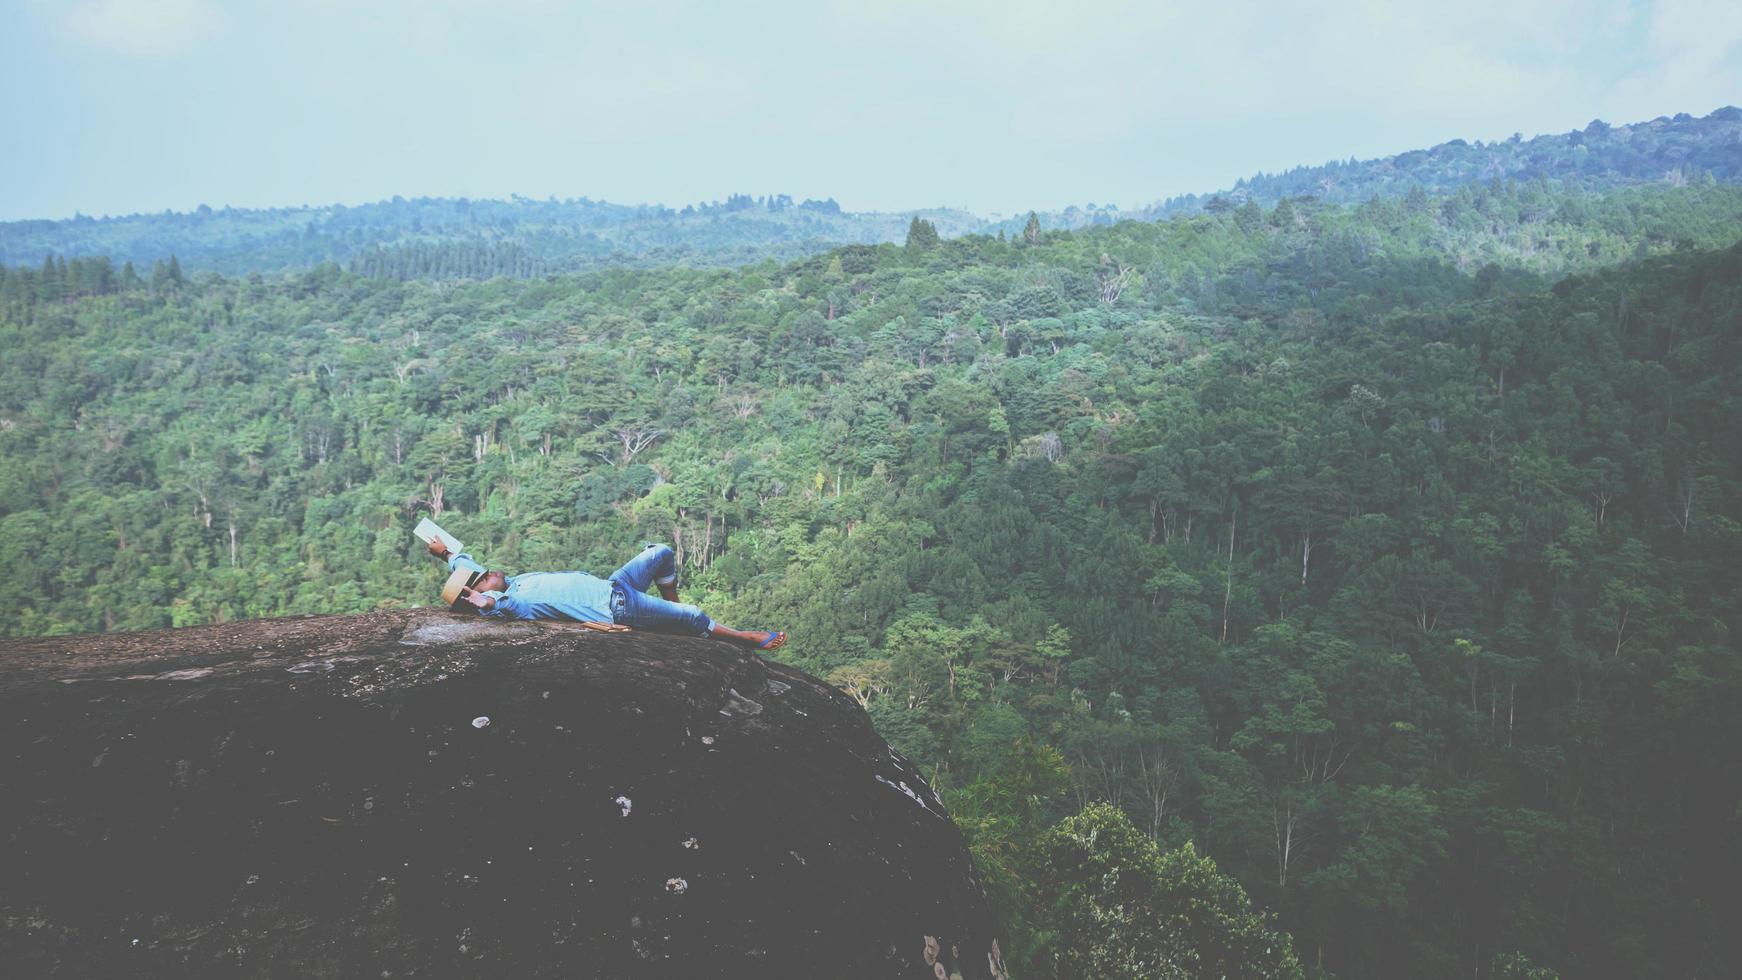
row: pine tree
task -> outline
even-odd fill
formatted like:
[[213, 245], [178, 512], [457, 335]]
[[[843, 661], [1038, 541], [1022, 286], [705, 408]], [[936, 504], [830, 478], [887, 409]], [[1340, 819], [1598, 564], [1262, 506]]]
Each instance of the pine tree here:
[[60, 299], [64, 294], [64, 279], [61, 271], [57, 266], [53, 256], [47, 256], [44, 261], [37, 292], [40, 300], [45, 302]]
[[1023, 236], [1026, 243], [1032, 245], [1038, 242], [1040, 235], [1040, 226], [1037, 214], [1031, 210], [1024, 228]]
[[1278, 203], [1271, 216], [1271, 222], [1275, 227], [1286, 230], [1294, 228], [1297, 222], [1296, 212], [1288, 198], [1284, 197]]
[[1263, 224], [1263, 214], [1261, 208], [1255, 200], [1248, 198], [1244, 204], [1235, 212], [1235, 223], [1244, 233], [1250, 233], [1258, 229]]
[[906, 247], [911, 250], [926, 251], [937, 247], [940, 242], [940, 238], [935, 226], [929, 221], [916, 216], [910, 222], [906, 243]]

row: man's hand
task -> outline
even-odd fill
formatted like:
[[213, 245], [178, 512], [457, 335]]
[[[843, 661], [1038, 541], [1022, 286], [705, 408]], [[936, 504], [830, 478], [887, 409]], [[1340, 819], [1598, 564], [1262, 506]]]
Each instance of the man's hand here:
[[449, 550], [446, 544], [439, 536], [434, 536], [428, 545], [428, 549], [431, 554], [439, 558], [446, 559], [449, 555]]
[[461, 590], [461, 599], [482, 611], [487, 612], [493, 610], [496, 604], [496, 600], [486, 594], [469, 588]]

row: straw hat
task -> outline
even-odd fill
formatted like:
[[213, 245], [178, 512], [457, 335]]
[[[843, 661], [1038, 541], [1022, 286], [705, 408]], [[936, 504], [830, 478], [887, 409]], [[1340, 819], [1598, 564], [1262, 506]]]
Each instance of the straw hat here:
[[484, 573], [465, 568], [456, 568], [450, 575], [441, 589], [442, 600], [451, 607], [459, 600], [462, 589], [469, 588]]

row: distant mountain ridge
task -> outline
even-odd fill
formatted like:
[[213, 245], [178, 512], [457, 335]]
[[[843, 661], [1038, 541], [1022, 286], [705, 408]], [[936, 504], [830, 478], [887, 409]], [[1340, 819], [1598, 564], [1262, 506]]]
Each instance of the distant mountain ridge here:
[[[942, 208], [894, 212], [844, 212], [836, 202], [735, 194], [726, 200], [676, 209], [655, 205], [621, 205], [584, 198], [483, 200], [400, 197], [364, 205], [262, 209], [200, 208], [193, 212], [0, 223], [0, 265], [37, 265], [48, 257], [102, 256], [143, 266], [175, 254], [186, 267], [235, 274], [295, 270], [333, 261], [363, 274], [393, 278], [457, 278], [522, 277], [611, 266], [737, 266], [767, 259], [786, 262], [841, 245], [901, 242], [913, 217], [931, 221], [944, 238], [973, 233], [1021, 234], [1027, 215], [993, 221], [963, 210]], [[1284, 198], [1314, 198], [1335, 203], [1450, 192], [1473, 183], [1542, 181], [1561, 189], [1603, 190], [1647, 183], [1742, 182], [1742, 109], [1728, 105], [1698, 119], [1685, 113], [1614, 127], [1597, 119], [1580, 131], [1487, 143], [1458, 140], [1378, 159], [1338, 161], [1241, 179], [1226, 191], [1182, 196], [1131, 209], [1092, 204], [1039, 214], [1042, 228], [1074, 228], [1133, 220], [1155, 220], [1254, 201], [1269, 206]]]
[[[1228, 189], [1204, 194], [1188, 194], [1133, 209], [1091, 205], [1041, 215], [1042, 226], [1071, 228], [1129, 220], [1155, 220], [1254, 201], [1268, 207], [1285, 198], [1310, 198], [1333, 203], [1359, 203], [1374, 198], [1402, 198], [1417, 190], [1431, 196], [1451, 193], [1466, 185], [1496, 181], [1545, 182], [1555, 189], [1581, 189], [1595, 192], [1659, 182], [1677, 184], [1709, 179], [1721, 183], [1742, 183], [1742, 108], [1727, 105], [1699, 118], [1684, 113], [1631, 124], [1613, 125], [1595, 119], [1581, 130], [1487, 143], [1456, 139], [1431, 147], [1368, 160], [1333, 161], [1317, 166], [1299, 166], [1279, 174], [1259, 174], [1238, 180]], [[1008, 233], [1021, 229], [1022, 218], [998, 222], [994, 227]]]
[[1699, 119], [1686, 113], [1616, 126], [1595, 119], [1583, 129], [1525, 139], [1518, 134], [1498, 143], [1455, 139], [1433, 147], [1365, 161], [1333, 161], [1317, 167], [1301, 166], [1277, 175], [1260, 174], [1239, 181], [1220, 195], [1191, 196], [1162, 203], [1161, 212], [1195, 210], [1214, 197], [1252, 198], [1269, 205], [1285, 197], [1311, 196], [1331, 202], [1356, 203], [1374, 197], [1403, 197], [1416, 187], [1429, 194], [1448, 193], [1473, 182], [1543, 180], [1595, 190], [1653, 181], [1680, 182], [1708, 177], [1721, 182], [1742, 182], [1742, 108], [1727, 105]]
[[275, 209], [199, 208], [194, 212], [0, 223], [0, 265], [40, 264], [45, 255], [68, 257], [103, 255], [143, 265], [175, 254], [186, 267], [235, 274], [308, 268], [327, 261], [396, 277], [456, 277], [523, 276], [615, 265], [737, 266], [768, 258], [787, 261], [840, 245], [900, 241], [914, 215], [930, 220], [946, 237], [980, 229], [983, 220], [962, 210], [934, 209], [897, 213], [845, 213], [834, 200], [794, 202], [787, 195], [732, 195], [727, 200], [675, 209], [654, 205], [631, 206], [588, 200], [401, 198], [353, 207], [342, 205]]

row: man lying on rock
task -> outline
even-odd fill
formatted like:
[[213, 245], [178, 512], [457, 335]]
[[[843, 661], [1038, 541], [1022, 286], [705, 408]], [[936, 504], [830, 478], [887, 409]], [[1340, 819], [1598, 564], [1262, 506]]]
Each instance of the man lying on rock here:
[[[466, 553], [453, 554], [439, 536], [427, 546], [433, 555], [446, 560], [451, 573], [441, 592], [444, 602], [457, 611], [472, 609], [485, 617], [568, 620], [616, 625], [647, 631], [719, 638], [766, 651], [784, 645], [785, 632], [736, 630], [714, 622], [697, 607], [677, 602], [675, 553], [669, 546], [651, 544], [604, 580], [579, 571], [526, 573], [508, 578], [500, 570], [485, 569]], [[646, 594], [647, 587], [656, 584], [661, 597]]]

